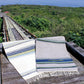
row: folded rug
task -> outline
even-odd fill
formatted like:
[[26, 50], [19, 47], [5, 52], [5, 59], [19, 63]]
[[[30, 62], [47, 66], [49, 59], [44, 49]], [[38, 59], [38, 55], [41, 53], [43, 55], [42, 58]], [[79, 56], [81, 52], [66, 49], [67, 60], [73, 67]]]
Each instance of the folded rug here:
[[51, 71], [60, 72], [69, 72], [70, 74], [70, 72], [74, 74], [78, 73], [78, 69], [76, 65], [73, 61], [71, 57], [70, 56], [70, 55], [67, 50], [66, 47], [65, 42], [66, 44], [65, 38], [62, 36], [56, 36], [58, 37], [53, 37], [41, 38], [37, 39], [36, 44], [36, 57], [37, 71], [47, 72]]
[[30, 73], [34, 73], [32, 72], [36, 71], [36, 67], [35, 56], [35, 40], [22, 40], [20, 41], [7, 42], [3, 43], [3, 46], [6, 53], [7, 57], [12, 64], [21, 75], [23, 77], [24, 77], [30, 74]]

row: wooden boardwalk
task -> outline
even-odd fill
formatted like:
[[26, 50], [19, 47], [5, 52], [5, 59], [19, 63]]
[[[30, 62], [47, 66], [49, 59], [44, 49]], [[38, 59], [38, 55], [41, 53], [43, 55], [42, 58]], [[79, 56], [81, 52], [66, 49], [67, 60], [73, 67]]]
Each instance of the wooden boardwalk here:
[[0, 52], [2, 52], [2, 43], [0, 43]]
[[[3, 84], [1, 83], [1, 60], [0, 60], [0, 84]], [[0, 52], [0, 55], [1, 55], [1, 52]], [[1, 58], [0, 58], [1, 59]]]
[[1, 72], [0, 70], [1, 74], [0, 75], [2, 75], [1, 79], [2, 77], [1, 82], [3, 83], [0, 83], [1, 84], [27, 84], [25, 80], [24, 80], [13, 66], [7, 59], [4, 55], [0, 54], [1, 64]]
[[[4, 30], [4, 36], [6, 40], [7, 38], [11, 41], [21, 40], [25, 40], [28, 39], [26, 40], [31, 39], [35, 39], [36, 37], [25, 29], [21, 26], [18, 24], [13, 20], [7, 16], [5, 17], [3, 17], [3, 21], [4, 19], [3, 24], [5, 25]], [[7, 39], [7, 41], [8, 41], [8, 40]]]

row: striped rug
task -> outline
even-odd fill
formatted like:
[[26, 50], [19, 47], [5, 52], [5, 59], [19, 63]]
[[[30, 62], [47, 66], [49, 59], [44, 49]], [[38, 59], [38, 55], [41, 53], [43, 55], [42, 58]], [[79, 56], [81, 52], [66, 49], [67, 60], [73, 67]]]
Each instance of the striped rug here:
[[60, 72], [71, 72], [76, 73], [74, 72], [78, 73], [78, 70], [76, 64], [75, 64], [70, 56], [70, 55], [67, 50], [66, 47], [65, 42], [66, 44], [65, 38], [63, 36], [59, 36], [57, 37], [53, 37], [41, 38], [37, 39], [36, 44], [36, 57], [37, 71], [47, 72], [51, 71]]
[[67, 75], [67, 73], [70, 74], [78, 74], [78, 69], [67, 50], [66, 47], [65, 42], [66, 44], [65, 38], [63, 36], [60, 36], [56, 37], [52, 37], [42, 38], [36, 39], [36, 43], [35, 40], [25, 40], [9, 42], [4, 42], [3, 44], [4, 50], [7, 56], [7, 57], [11, 63], [21, 75], [27, 82], [29, 82], [33, 80], [36, 80], [40, 78], [54, 76], [65, 75], [63, 74]]
[[35, 40], [23, 40], [19, 41], [7, 42], [3, 43], [3, 46], [6, 53], [7, 57], [9, 60], [20, 74], [21, 74], [22, 77], [24, 77], [30, 74], [31, 73], [35, 72], [36, 70], [35, 54]]

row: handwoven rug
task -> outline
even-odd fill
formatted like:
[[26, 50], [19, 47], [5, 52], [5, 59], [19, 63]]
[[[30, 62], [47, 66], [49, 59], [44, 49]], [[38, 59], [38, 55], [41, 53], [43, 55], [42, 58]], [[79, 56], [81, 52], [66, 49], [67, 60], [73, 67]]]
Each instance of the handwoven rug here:
[[70, 55], [67, 50], [66, 47], [65, 42], [66, 44], [65, 38], [62, 36], [56, 36], [58, 37], [53, 37], [41, 38], [37, 39], [36, 44], [36, 61], [37, 71], [47, 72], [51, 71], [60, 72], [65, 72], [74, 73], [72, 74], [78, 73], [78, 69], [72, 58], [71, 59]]
[[24, 77], [34, 72], [35, 70], [36, 72], [36, 68], [35, 55], [35, 40], [22, 40], [20, 41], [7, 42], [3, 43], [3, 45], [4, 49], [7, 56], [7, 57], [12, 64], [21, 75], [23, 77]]
[[76, 65], [68, 52], [66, 48], [66, 44], [65, 44], [66, 42], [64, 37], [62, 36], [58, 36], [56, 37], [52, 37], [40, 38], [36, 39], [36, 43], [35, 40], [25, 40], [9, 42], [4, 42], [3, 44], [4, 50], [6, 54], [8, 59], [11, 63], [21, 75], [28, 83], [31, 81], [36, 80], [40, 78], [54, 76], [66, 75], [69, 74], [67, 75], [74, 74], [79, 74], [78, 69]]

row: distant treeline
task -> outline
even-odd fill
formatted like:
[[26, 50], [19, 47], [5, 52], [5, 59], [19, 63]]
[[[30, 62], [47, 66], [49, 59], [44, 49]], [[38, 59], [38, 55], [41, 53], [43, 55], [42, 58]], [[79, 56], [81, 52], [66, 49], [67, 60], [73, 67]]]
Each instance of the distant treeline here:
[[84, 7], [74, 8], [68, 7], [64, 7], [48, 6], [44, 6], [36, 5], [38, 6], [30, 5], [6, 5], [8, 6], [3, 6], [1, 7], [3, 11], [3, 12], [8, 11], [10, 12], [8, 14], [19, 23], [27, 29], [32, 33], [36, 35], [38, 37], [56, 36], [64, 35], [65, 36], [67, 41], [72, 41], [78, 44], [78, 45], [83, 47], [84, 49]]

